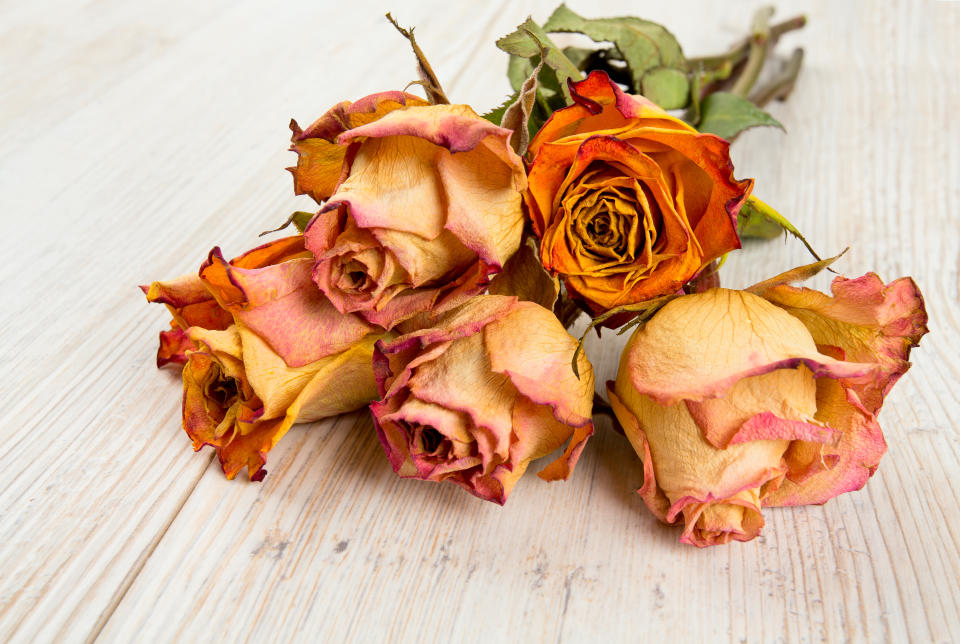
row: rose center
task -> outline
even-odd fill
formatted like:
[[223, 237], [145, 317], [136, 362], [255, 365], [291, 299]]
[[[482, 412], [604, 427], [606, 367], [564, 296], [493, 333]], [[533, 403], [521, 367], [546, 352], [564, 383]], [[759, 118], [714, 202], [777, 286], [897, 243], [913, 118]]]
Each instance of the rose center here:
[[428, 425], [421, 428], [420, 437], [423, 451], [427, 453], [433, 453], [439, 448], [444, 438], [442, 434], [434, 427]]
[[340, 270], [340, 275], [336, 282], [340, 290], [348, 293], [357, 294], [365, 292], [371, 289], [376, 281], [370, 277], [368, 270], [368, 266], [352, 257], [341, 263]]
[[221, 371], [216, 377], [212, 384], [208, 387], [207, 396], [221, 408], [226, 409], [233, 405], [239, 397], [239, 387], [236, 378], [225, 376]]

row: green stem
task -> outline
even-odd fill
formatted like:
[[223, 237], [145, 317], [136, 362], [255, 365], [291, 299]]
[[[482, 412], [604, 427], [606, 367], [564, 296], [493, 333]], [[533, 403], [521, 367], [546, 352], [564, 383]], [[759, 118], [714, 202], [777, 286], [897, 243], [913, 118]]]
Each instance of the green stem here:
[[[736, 45], [727, 53], [702, 57], [695, 57], [687, 60], [694, 70], [699, 66], [708, 69], [718, 67], [727, 63], [734, 66], [746, 60], [750, 51], [751, 38], [748, 37]], [[769, 30], [769, 43], [772, 48], [783, 34], [802, 28], [807, 24], [805, 15], [799, 15], [771, 26]]]
[[774, 99], [785, 100], [792, 91], [794, 87], [803, 62], [804, 52], [802, 48], [796, 48], [792, 54], [783, 71], [765, 87], [760, 88], [750, 96], [750, 100], [759, 107], [762, 107]]
[[763, 7], [755, 13], [747, 60], [740, 75], [734, 83], [730, 92], [745, 98], [749, 95], [759, 76], [765, 62], [768, 50], [770, 33], [769, 20], [774, 11], [772, 7]]

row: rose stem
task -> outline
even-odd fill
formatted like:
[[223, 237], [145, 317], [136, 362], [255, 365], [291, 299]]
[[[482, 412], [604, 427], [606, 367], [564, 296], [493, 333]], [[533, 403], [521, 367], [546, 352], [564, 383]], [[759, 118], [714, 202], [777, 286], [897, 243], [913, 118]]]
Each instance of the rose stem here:
[[750, 96], [750, 100], [760, 108], [775, 99], [784, 100], [789, 96], [794, 87], [803, 62], [804, 52], [802, 48], [796, 48], [788, 60], [783, 71], [767, 85], [759, 89]]
[[[748, 37], [736, 45], [728, 53], [702, 57], [696, 57], [688, 59], [689, 66], [694, 67], [699, 65], [706, 69], [723, 66], [726, 62], [734, 66], [746, 60], [749, 54], [752, 39]], [[806, 25], [806, 16], [800, 15], [771, 26], [769, 30], [768, 43], [772, 48], [783, 34], [802, 28]]]
[[750, 41], [750, 51], [746, 62], [741, 73], [732, 86], [731, 93], [746, 98], [757, 81], [767, 56], [770, 31], [768, 22], [773, 13], [773, 7], [762, 7], [755, 13]]
[[409, 42], [413, 50], [418, 62], [418, 67], [421, 77], [421, 84], [424, 88], [431, 104], [449, 104], [449, 100], [445, 94], [438, 79], [435, 74], [424, 53], [416, 43], [413, 32], [413, 28], [407, 29], [401, 27], [388, 11], [385, 15], [390, 22]]

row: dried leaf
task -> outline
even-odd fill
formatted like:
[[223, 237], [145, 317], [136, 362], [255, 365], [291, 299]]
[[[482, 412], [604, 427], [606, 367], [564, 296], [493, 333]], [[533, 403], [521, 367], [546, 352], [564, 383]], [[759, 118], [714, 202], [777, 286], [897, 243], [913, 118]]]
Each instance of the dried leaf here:
[[791, 269], [774, 277], [758, 283], [744, 290], [752, 293], [760, 294], [769, 289], [779, 285], [808, 280], [828, 267], [847, 252], [850, 248], [846, 248], [836, 256]]
[[424, 53], [416, 42], [413, 28], [405, 29], [400, 26], [388, 11], [385, 16], [395, 28], [409, 41], [417, 60], [421, 83], [431, 104], [449, 104], [449, 100], [446, 96], [438, 79], [435, 74]]
[[[543, 67], [544, 60], [549, 54], [549, 49], [544, 48], [543, 44], [537, 41], [541, 51], [540, 60], [521, 87], [517, 100], [506, 109], [500, 125], [513, 131], [510, 141], [512, 147], [521, 157], [526, 151], [530, 140], [529, 119], [534, 107], [538, 85], [538, 77]], [[536, 40], [535, 36], [528, 32], [530, 38]]]
[[589, 332], [610, 318], [627, 313], [637, 313], [636, 317], [628, 322], [619, 330], [618, 334], [622, 333], [627, 329], [649, 320], [656, 312], [670, 301], [683, 294], [670, 294], [645, 301], [614, 308], [592, 319], [580, 338], [572, 360], [572, 367], [575, 374], [579, 378], [577, 362], [578, 357], [583, 348], [584, 341]]
[[262, 232], [259, 236], [262, 236], [283, 230], [291, 224], [295, 226], [299, 233], [303, 233], [315, 213], [301, 211], [297, 211], [290, 215], [285, 222], [275, 229]]
[[527, 236], [516, 252], [505, 264], [502, 271], [493, 278], [489, 287], [489, 293], [497, 295], [515, 295], [522, 300], [534, 302], [552, 311], [560, 289], [559, 280], [548, 273], [543, 267], [539, 258], [536, 239], [531, 236]]

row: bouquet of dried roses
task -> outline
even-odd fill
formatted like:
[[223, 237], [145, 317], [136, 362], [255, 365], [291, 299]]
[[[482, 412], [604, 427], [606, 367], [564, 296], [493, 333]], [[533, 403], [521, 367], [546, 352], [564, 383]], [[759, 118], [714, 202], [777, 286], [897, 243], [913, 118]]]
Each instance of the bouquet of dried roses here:
[[[228, 479], [246, 468], [251, 481], [264, 478], [267, 453], [292, 426], [366, 407], [392, 468], [402, 477], [452, 482], [483, 499], [503, 504], [531, 461], [559, 452], [538, 474], [545, 480], [567, 479], [592, 433], [594, 406], [611, 411], [643, 463], [642, 498], [662, 522], [683, 521], [682, 541], [699, 546], [752, 539], [763, 526], [761, 507], [818, 503], [865, 485], [886, 448], [876, 417], [890, 388], [909, 366], [908, 354], [927, 330], [922, 295], [910, 277], [884, 283], [876, 274], [834, 279], [831, 295], [796, 286], [837, 259], [817, 260], [741, 291], [719, 288], [719, 269], [745, 236], [771, 237], [785, 230], [808, 243], [786, 219], [752, 195], [753, 180], [735, 178], [728, 145], [744, 128], [779, 125], [761, 106], [787, 97], [801, 67], [802, 50], [780, 61], [773, 48], [782, 33], [804, 26], [802, 17], [771, 25], [771, 9], [760, 9], [745, 40], [718, 57], [687, 58], [673, 35], [660, 25], [634, 17], [585, 19], [562, 5], [541, 25], [529, 19], [496, 44], [509, 55], [508, 76], [514, 91], [502, 106], [481, 117], [468, 105], [451, 104], [411, 31], [397, 27], [414, 48], [425, 98], [396, 90], [336, 104], [305, 129], [291, 121], [294, 191], [316, 201], [316, 212], [296, 212], [287, 220], [299, 233], [269, 242], [228, 261], [215, 247], [196, 272], [142, 287], [149, 301], [165, 303], [173, 319], [161, 336], [157, 364], [183, 368], [183, 426], [196, 448], [214, 447]], [[591, 318], [588, 328], [632, 330], [604, 403], [580, 341], [566, 330], [584, 312]], [[594, 45], [558, 47], [563, 32], [585, 35]]]

